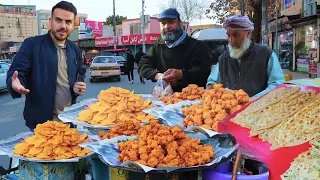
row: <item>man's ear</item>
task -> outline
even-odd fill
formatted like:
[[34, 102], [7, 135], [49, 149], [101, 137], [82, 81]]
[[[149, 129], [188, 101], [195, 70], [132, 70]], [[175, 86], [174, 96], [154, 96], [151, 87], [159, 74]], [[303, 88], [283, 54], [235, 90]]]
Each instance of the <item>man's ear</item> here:
[[250, 40], [252, 33], [252, 31], [247, 31], [247, 36]]

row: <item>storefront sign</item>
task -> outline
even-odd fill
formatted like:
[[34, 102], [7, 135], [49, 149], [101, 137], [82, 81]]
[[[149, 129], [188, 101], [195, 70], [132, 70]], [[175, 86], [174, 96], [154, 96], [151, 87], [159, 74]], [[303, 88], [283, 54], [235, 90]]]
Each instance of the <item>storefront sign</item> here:
[[[135, 45], [142, 44], [142, 35], [140, 34], [136, 34], [138, 35], [133, 35], [121, 36], [121, 43], [124, 45]], [[146, 34], [145, 37], [145, 44], [155, 44], [157, 41], [161, 36], [160, 34]]]
[[93, 39], [87, 39], [85, 40], [79, 40], [79, 47], [94, 47], [95, 45], [95, 40]]
[[297, 59], [297, 71], [302, 72], [309, 72], [309, 60], [307, 59]]
[[19, 48], [19, 46], [11, 46], [13, 47], [9, 47], [9, 50], [12, 54], [14, 52], [18, 52]]
[[98, 47], [113, 46], [114, 46], [114, 44], [118, 45], [118, 40], [117, 36], [109, 36], [111, 37], [103, 38], [96, 38], [95, 41], [95, 46]]
[[278, 31], [290, 29], [293, 27], [289, 24], [288, 23], [288, 18], [286, 15], [285, 17], [279, 18], [278, 21], [278, 26], [277, 28], [276, 25], [276, 20], [274, 20], [268, 23], [268, 30], [271, 32], [276, 32], [276, 30], [278, 27]]
[[102, 34], [103, 30], [102, 23], [103, 22], [93, 21], [86, 20], [85, 23], [85, 31], [86, 37], [101, 37], [103, 33]]

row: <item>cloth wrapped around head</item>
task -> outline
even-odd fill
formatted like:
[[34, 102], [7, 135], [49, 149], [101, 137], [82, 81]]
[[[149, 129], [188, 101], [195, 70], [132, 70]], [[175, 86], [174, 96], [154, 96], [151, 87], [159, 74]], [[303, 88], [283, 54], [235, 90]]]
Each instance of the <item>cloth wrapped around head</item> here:
[[249, 19], [247, 16], [243, 16], [239, 14], [232, 16], [226, 19], [223, 24], [223, 28], [227, 29], [228, 28], [232, 29], [233, 30], [249, 30], [253, 31], [254, 29], [254, 25]]

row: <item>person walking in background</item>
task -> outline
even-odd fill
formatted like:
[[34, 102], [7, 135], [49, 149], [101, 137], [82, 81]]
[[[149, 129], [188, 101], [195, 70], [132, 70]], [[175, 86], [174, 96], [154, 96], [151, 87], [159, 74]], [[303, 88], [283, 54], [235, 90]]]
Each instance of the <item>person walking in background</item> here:
[[126, 50], [127, 66], [128, 78], [128, 82], [133, 84], [134, 82], [134, 77], [133, 73], [135, 60], [134, 56], [132, 54], [132, 49], [131, 51], [128, 47]]
[[[140, 47], [138, 52], [136, 53], [135, 58], [138, 68], [139, 67], [139, 63], [141, 59], [145, 54], [142, 49], [142, 47]], [[145, 84], [144, 78], [141, 76], [140, 77], [140, 82], [143, 84]]]

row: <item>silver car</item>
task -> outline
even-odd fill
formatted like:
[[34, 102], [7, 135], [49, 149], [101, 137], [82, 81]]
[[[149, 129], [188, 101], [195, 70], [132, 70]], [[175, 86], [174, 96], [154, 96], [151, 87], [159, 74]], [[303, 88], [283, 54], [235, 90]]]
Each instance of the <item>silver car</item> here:
[[7, 72], [10, 66], [6, 63], [0, 63], [0, 90], [3, 90], [7, 88], [6, 84]]
[[90, 66], [90, 82], [93, 82], [94, 79], [100, 77], [105, 78], [109, 77], [113, 77], [117, 79], [117, 81], [120, 81], [121, 79], [121, 74], [120, 65], [117, 60], [114, 56], [98, 56], [94, 58]]

